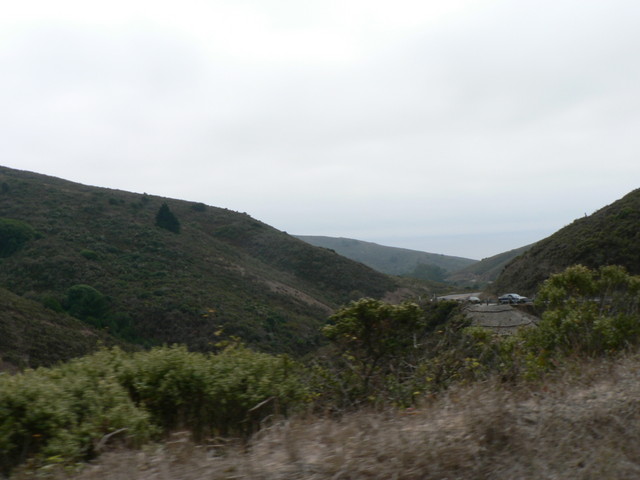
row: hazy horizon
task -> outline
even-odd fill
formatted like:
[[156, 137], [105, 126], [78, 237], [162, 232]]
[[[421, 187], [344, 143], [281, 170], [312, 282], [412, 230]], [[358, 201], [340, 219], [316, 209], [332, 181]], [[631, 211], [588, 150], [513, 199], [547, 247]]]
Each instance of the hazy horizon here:
[[395, 1], [333, 0], [231, 0], [164, 2], [137, 0], [102, 2], [26, 0], [5, 5], [0, 23], [0, 156], [8, 167], [51, 175], [86, 184], [189, 200], [244, 212], [281, 230], [297, 234], [339, 236], [427, 252], [481, 259], [541, 240], [580, 217], [600, 209], [635, 189], [640, 175], [640, 30], [640, 3], [629, 0], [559, 0], [530, 3], [513, 0], [399, 0]]

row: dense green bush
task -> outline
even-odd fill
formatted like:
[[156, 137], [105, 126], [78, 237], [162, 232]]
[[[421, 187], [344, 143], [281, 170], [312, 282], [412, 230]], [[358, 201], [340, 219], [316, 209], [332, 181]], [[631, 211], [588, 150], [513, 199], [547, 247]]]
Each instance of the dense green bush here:
[[123, 386], [114, 377], [115, 362], [122, 354], [117, 351], [105, 351], [73, 361], [56, 368], [32, 370], [13, 376], [0, 376], [0, 470], [6, 473], [14, 466], [35, 455], [37, 460], [44, 463], [54, 458], [66, 461], [76, 461], [92, 457], [103, 438], [116, 432], [122, 432], [120, 439], [132, 445], [145, 441], [157, 430], [150, 422], [148, 413], [134, 405]]
[[[235, 345], [228, 347], [217, 355], [207, 355], [191, 352], [181, 346], [156, 348], [148, 352], [136, 354], [119, 375], [120, 380], [129, 390], [136, 403], [144, 407], [152, 414], [154, 422], [166, 430], [177, 428], [190, 428], [198, 438], [207, 435], [247, 434], [253, 427], [252, 422], [259, 420], [278, 409], [282, 411], [301, 402], [306, 397], [295, 366], [288, 358], [254, 352], [244, 347]], [[265, 408], [252, 410], [263, 402], [269, 403]]]
[[407, 405], [413, 403], [414, 399], [425, 392], [440, 387], [432, 382], [435, 358], [443, 351], [458, 345], [465, 323], [456, 321], [459, 308], [457, 302], [436, 302], [423, 305], [407, 302], [397, 305], [369, 298], [365, 298], [350, 303], [331, 316], [329, 324], [322, 331], [333, 344], [324, 357], [312, 369], [316, 393], [319, 399], [344, 407], [358, 405], [363, 403], [385, 405], [390, 404]]
[[529, 350], [542, 360], [557, 354], [582, 354], [592, 356], [615, 352], [636, 344], [640, 338], [640, 277], [629, 275], [623, 267], [615, 266], [604, 266], [595, 271], [581, 265], [575, 265], [558, 274], [552, 276], [542, 286], [537, 297], [538, 306], [545, 308], [541, 321], [537, 329], [528, 330], [523, 335]]
[[27, 242], [37, 236], [36, 231], [28, 224], [19, 220], [4, 218], [0, 218], [0, 257], [8, 257], [22, 247]]
[[541, 320], [536, 327], [523, 329], [513, 336], [502, 337], [474, 330], [469, 331], [473, 338], [471, 358], [480, 365], [479, 370], [499, 374], [506, 378], [535, 378], [564, 363], [567, 358], [592, 357], [613, 354], [638, 345], [640, 341], [640, 277], [629, 275], [623, 267], [610, 265], [593, 270], [581, 265], [574, 265], [546, 280], [539, 290], [536, 300], [537, 308], [543, 311]]
[[100, 319], [107, 313], [109, 306], [107, 298], [103, 294], [93, 287], [86, 285], [79, 284], [71, 287], [67, 290], [67, 296], [65, 305], [69, 314], [79, 319], [87, 321], [91, 319]]
[[0, 375], [0, 472], [5, 473], [29, 458], [38, 465], [54, 461], [74, 462], [95, 456], [108, 440], [118, 440], [130, 445], [140, 444], [157, 434], [180, 428], [191, 430], [197, 439], [210, 435], [247, 434], [256, 429], [264, 418], [275, 413], [285, 414], [289, 409], [304, 402], [307, 396], [295, 364], [288, 359], [255, 352], [238, 345], [228, 347], [216, 356], [190, 352], [184, 347], [160, 347], [147, 352], [128, 354], [118, 349], [104, 350], [53, 368], [30, 370], [14, 376]]

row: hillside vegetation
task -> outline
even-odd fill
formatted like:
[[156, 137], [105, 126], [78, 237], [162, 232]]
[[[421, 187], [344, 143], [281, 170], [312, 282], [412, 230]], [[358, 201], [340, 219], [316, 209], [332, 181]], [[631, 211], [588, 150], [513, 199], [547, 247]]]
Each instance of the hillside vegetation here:
[[427, 399], [416, 409], [379, 412], [366, 411], [354, 412], [339, 418], [299, 418], [274, 424], [253, 438], [248, 446], [232, 444], [195, 445], [182, 434], [173, 435], [168, 441], [140, 451], [115, 451], [106, 454], [93, 464], [74, 475], [64, 474], [55, 478], [79, 480], [116, 480], [127, 478], [150, 480], [165, 478], [180, 480], [291, 480], [367, 479], [374, 480], [449, 480], [592, 480], [601, 479], [634, 480], [640, 475], [640, 384], [637, 373], [640, 363], [639, 355], [633, 354], [616, 361], [589, 361], [573, 364], [569, 370], [538, 383], [515, 386], [498, 382], [486, 382], [464, 386]]
[[[325, 248], [314, 247], [241, 213], [185, 201], [85, 186], [32, 173], [0, 168], [0, 353], [9, 372], [0, 372], [0, 474], [15, 480], [34, 478], [172, 478], [353, 479], [637, 478], [640, 471], [638, 349], [640, 345], [640, 190], [541, 241], [510, 262], [496, 284], [536, 295], [531, 311], [540, 317], [505, 336], [473, 323], [465, 306], [454, 301], [433, 301], [417, 289], [434, 284], [392, 278]], [[485, 263], [488, 272], [505, 259], [501, 256]]]
[[478, 261], [467, 258], [430, 253], [408, 249], [384, 246], [375, 243], [346, 238], [337, 238], [333, 237], [297, 235], [298, 238], [313, 245], [329, 249], [334, 251], [341, 255], [364, 264], [381, 272], [393, 275], [410, 276], [427, 280], [438, 280], [443, 281], [447, 273], [459, 270]]
[[[637, 348], [640, 344], [640, 276], [631, 276], [620, 266], [606, 266], [594, 271], [578, 264], [548, 279], [539, 290], [537, 305], [543, 313], [538, 326], [524, 328], [507, 337], [470, 325], [457, 302], [436, 302], [391, 304], [366, 297], [340, 308], [322, 330], [330, 345], [303, 361], [253, 351], [232, 342], [215, 354], [192, 353], [183, 347], [157, 347], [149, 351], [130, 353], [111, 348], [53, 367], [0, 377], [0, 471], [16, 480], [38, 476], [69, 478], [71, 471], [80, 469], [78, 478], [108, 478], [126, 464], [139, 478], [156, 472], [171, 478], [257, 478], [272, 479], [381, 478], [633, 478], [639, 472]], [[121, 452], [98, 460], [97, 468], [82, 465], [117, 446]], [[136, 454], [123, 452], [121, 447], [138, 448], [150, 441], [161, 442]]]
[[469, 286], [474, 285], [483, 287], [497, 279], [504, 269], [505, 266], [512, 260], [530, 249], [534, 245], [529, 245], [483, 259], [460, 270], [455, 271], [446, 276], [446, 281], [461, 286]]
[[82, 185], [47, 176], [0, 167], [0, 287], [45, 305], [53, 312], [68, 312], [93, 327], [107, 331], [125, 341], [145, 345], [179, 342], [199, 350], [212, 350], [220, 340], [236, 337], [265, 351], [304, 353], [317, 346], [320, 339], [319, 328], [334, 309], [352, 299], [368, 296], [380, 298], [397, 288], [397, 283], [389, 277], [325, 249], [319, 249], [244, 214], [198, 203]]
[[0, 370], [51, 365], [59, 361], [85, 355], [95, 350], [98, 346], [114, 344], [114, 339], [104, 332], [98, 330], [67, 314], [53, 312], [38, 302], [18, 296], [0, 287]]
[[591, 215], [577, 220], [550, 236], [538, 242], [524, 253], [508, 263], [492, 287], [495, 292], [516, 291], [524, 295], [530, 295], [534, 293], [538, 285], [552, 274], [560, 272], [570, 265], [581, 264], [591, 268], [597, 268], [603, 265], [622, 265], [631, 273], [636, 274], [640, 273], [640, 189], [636, 189], [612, 204], [601, 209]]

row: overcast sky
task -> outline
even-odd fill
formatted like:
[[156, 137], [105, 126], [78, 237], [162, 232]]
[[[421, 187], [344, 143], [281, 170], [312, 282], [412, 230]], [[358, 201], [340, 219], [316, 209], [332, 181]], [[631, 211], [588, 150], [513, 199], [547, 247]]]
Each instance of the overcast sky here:
[[88, 184], [190, 200], [241, 211], [289, 233], [349, 237], [388, 245], [480, 259], [540, 240], [576, 219], [615, 201], [640, 185], [640, 2], [636, 0], [249, 0], [111, 1], [23, 0], [4, 3], [0, 13], [0, 164]]

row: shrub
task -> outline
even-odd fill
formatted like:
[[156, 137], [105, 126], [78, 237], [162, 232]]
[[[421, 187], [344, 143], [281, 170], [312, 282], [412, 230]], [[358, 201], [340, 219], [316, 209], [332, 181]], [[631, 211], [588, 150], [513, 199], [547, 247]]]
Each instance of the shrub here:
[[420, 306], [411, 302], [395, 305], [369, 298], [352, 302], [339, 310], [330, 318], [330, 322], [322, 331], [333, 344], [326, 357], [313, 367], [312, 383], [319, 398], [342, 407], [349, 407], [364, 403], [379, 405], [395, 404], [400, 405], [412, 404], [416, 395], [440, 387], [440, 379], [448, 380], [448, 376], [440, 375], [434, 384], [432, 374], [437, 364], [441, 367], [440, 371], [456, 371], [459, 367], [447, 358], [446, 365], [436, 363], [448, 357], [443, 353], [457, 348], [464, 324], [456, 321], [458, 309], [456, 302], [439, 302]]
[[93, 261], [97, 260], [99, 257], [98, 253], [92, 250], [87, 249], [83, 249], [80, 253], [85, 259]]
[[156, 215], [155, 224], [159, 227], [170, 231], [174, 233], [180, 233], [180, 223], [176, 216], [171, 211], [166, 203], [163, 203], [158, 211]]
[[43, 306], [58, 313], [62, 313], [64, 310], [59, 300], [53, 295], [49, 294], [41, 297], [41, 302]]
[[66, 461], [76, 461], [89, 458], [95, 454], [97, 445], [105, 436], [121, 431], [122, 437], [130, 444], [136, 444], [147, 440], [155, 431], [147, 413], [133, 404], [126, 391], [115, 379], [113, 362], [118, 354], [114, 351], [105, 351], [55, 368], [31, 370], [19, 375], [0, 377], [0, 470], [7, 474], [13, 467], [32, 456], [41, 463], [52, 457], [60, 458]]
[[537, 297], [538, 306], [545, 308], [542, 319], [537, 328], [524, 331], [522, 335], [532, 364], [542, 368], [551, 368], [555, 357], [569, 355], [579, 355], [596, 356], [615, 352], [637, 344], [640, 339], [640, 317], [638, 307], [640, 300], [640, 277], [629, 275], [622, 266], [604, 266], [597, 270], [592, 270], [580, 265], [575, 265], [558, 274], [551, 276], [542, 286]]
[[[196, 438], [216, 434], [245, 434], [250, 432], [253, 424], [278, 409], [282, 412], [302, 401], [306, 395], [295, 364], [286, 357], [280, 357], [254, 352], [244, 347], [235, 345], [228, 347], [217, 355], [207, 355], [191, 352], [181, 346], [155, 348], [148, 352], [136, 354], [129, 365], [120, 375], [121, 382], [126, 385], [135, 401], [150, 412], [155, 422], [164, 429], [186, 428], [192, 430]], [[265, 404], [263, 409], [257, 406]]]
[[118, 349], [104, 350], [50, 369], [30, 370], [14, 376], [0, 376], [0, 473], [8, 474], [12, 468], [30, 458], [35, 465], [47, 463], [52, 458], [65, 462], [74, 462], [90, 458], [98, 454], [108, 439], [118, 439], [134, 447], [162, 432], [167, 433], [176, 428], [185, 428], [192, 431], [197, 440], [207, 435], [250, 434], [268, 415], [282, 413], [304, 401], [307, 396], [296, 364], [287, 358], [258, 353], [234, 344], [215, 356], [189, 352], [185, 347], [159, 347], [147, 352], [128, 354]]
[[21, 248], [27, 241], [34, 239], [37, 235], [34, 229], [28, 224], [19, 220], [4, 218], [0, 218], [0, 257], [7, 257], [11, 255]]
[[88, 285], [79, 284], [71, 287], [67, 290], [66, 306], [69, 314], [85, 321], [92, 319], [100, 319], [105, 315], [109, 307], [107, 299], [104, 295], [94, 288]]

